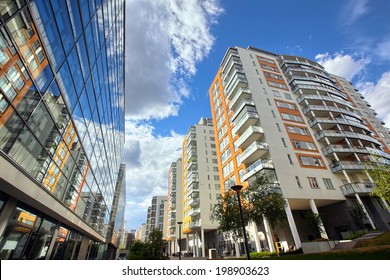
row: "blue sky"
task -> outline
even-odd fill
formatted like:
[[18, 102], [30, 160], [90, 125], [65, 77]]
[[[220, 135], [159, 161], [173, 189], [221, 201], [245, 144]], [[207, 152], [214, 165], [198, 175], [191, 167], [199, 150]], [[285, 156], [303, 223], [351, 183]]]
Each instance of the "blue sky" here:
[[321, 1], [300, 0], [294, 1], [218, 0], [127, 0], [126, 16], [126, 138], [124, 160], [127, 166], [126, 176], [127, 192], [126, 229], [137, 229], [146, 219], [146, 211], [153, 195], [167, 195], [167, 174], [170, 163], [180, 157], [181, 142], [190, 125], [197, 123], [201, 116], [211, 117], [209, 101], [207, 92], [227, 48], [233, 46], [247, 47], [252, 46], [279, 54], [290, 54], [306, 57], [320, 63], [330, 72], [349, 78], [372, 105], [382, 119], [390, 125], [390, 1], [367, 0]]

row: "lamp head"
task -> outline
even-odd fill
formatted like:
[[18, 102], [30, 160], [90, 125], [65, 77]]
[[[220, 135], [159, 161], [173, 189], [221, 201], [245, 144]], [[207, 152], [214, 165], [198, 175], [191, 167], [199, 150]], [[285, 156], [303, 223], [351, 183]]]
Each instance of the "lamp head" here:
[[178, 225], [180, 225], [184, 222], [177, 222]]
[[236, 192], [238, 192], [242, 190], [243, 186], [241, 185], [235, 185], [231, 186], [231, 189]]

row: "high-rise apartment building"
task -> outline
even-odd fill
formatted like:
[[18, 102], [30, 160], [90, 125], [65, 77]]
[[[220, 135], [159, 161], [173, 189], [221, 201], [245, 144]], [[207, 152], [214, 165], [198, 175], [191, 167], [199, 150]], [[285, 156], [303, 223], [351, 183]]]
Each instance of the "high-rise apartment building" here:
[[186, 242], [181, 243], [182, 250], [191, 253], [196, 257], [200, 256], [205, 257], [208, 253], [208, 249], [217, 247], [220, 237], [216, 230], [218, 226], [217, 222], [210, 220], [210, 214], [220, 194], [220, 187], [217, 157], [215, 143], [214, 131], [211, 119], [202, 117], [198, 124], [190, 127], [186, 135], [182, 145], [182, 195], [181, 199], [182, 207], [182, 229], [184, 234], [186, 234]]
[[182, 179], [182, 161], [180, 157], [176, 162], [172, 162], [168, 171], [168, 193], [167, 222], [166, 239], [168, 243], [168, 254], [171, 255], [177, 253], [179, 249], [178, 245], [178, 241], [179, 237], [185, 237], [183, 233], [179, 234], [179, 228], [177, 222], [182, 222], [182, 185], [181, 187]]
[[108, 244], [115, 247], [108, 231], [120, 166], [124, 141], [124, 35], [125, 9], [123, 1], [51, 0], [24, 0], [20, 1], [2, 1], [0, 8], [0, 212], [0, 259], [100, 259], [107, 256], [104, 251]]
[[151, 204], [148, 208], [147, 214], [146, 229], [146, 240], [148, 240], [149, 235], [151, 231], [157, 229], [163, 233], [163, 239], [167, 238], [166, 237], [166, 221], [164, 221], [165, 215], [167, 208], [167, 196], [153, 196], [151, 203]]
[[[292, 246], [298, 248], [302, 247], [302, 243], [316, 238], [316, 230], [310, 229], [306, 213], [317, 213], [322, 219], [319, 225], [322, 238], [340, 239], [348, 233], [354, 225], [349, 211], [353, 205], [357, 205], [368, 215], [364, 225], [370, 229], [390, 229], [390, 215], [385, 201], [377, 197], [370, 196], [374, 186], [373, 182], [365, 170], [371, 164], [390, 164], [390, 136], [382, 121], [376, 117], [376, 113], [347, 79], [327, 73], [321, 65], [306, 58], [287, 55], [279, 55], [251, 47], [247, 48], [234, 47], [227, 50], [216, 76], [209, 90], [213, 121], [216, 131], [217, 154], [220, 171], [222, 191], [227, 190], [230, 183], [248, 185], [257, 175], [268, 174], [276, 188], [281, 192], [287, 203], [286, 211], [288, 223], [287, 229], [279, 228], [273, 233], [279, 247], [286, 250]], [[266, 248], [275, 250], [266, 221], [260, 222], [251, 231], [252, 246], [259, 250]]]

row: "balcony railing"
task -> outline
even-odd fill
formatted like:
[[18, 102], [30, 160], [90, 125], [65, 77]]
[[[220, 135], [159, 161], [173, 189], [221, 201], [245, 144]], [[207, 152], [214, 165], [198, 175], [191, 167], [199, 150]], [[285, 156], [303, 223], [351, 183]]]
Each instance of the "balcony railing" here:
[[329, 96], [321, 95], [312, 95], [302, 94], [297, 98], [297, 102], [300, 103], [304, 100], [320, 100], [334, 102], [348, 107], [354, 110], [354, 108], [352, 104], [350, 102], [340, 98], [334, 98]]
[[189, 228], [192, 229], [200, 228], [201, 226], [201, 224], [198, 220], [197, 222], [193, 222], [189, 224]]
[[200, 214], [200, 208], [190, 208], [192, 209], [188, 210], [187, 214], [189, 215], [187, 216], [195, 216]]
[[322, 148], [322, 150], [325, 156], [326, 156], [332, 153], [350, 153], [348, 152], [355, 153], [369, 153], [367, 149], [364, 149], [366, 148], [361, 146], [345, 145], [331, 144]]
[[349, 196], [357, 194], [368, 194], [372, 192], [375, 186], [375, 184], [373, 183], [350, 183], [340, 186], [340, 188], [344, 196]]
[[308, 122], [311, 127], [312, 127], [318, 123], [322, 123], [339, 124], [348, 125], [356, 127], [369, 131], [369, 128], [363, 124], [359, 122], [345, 119], [341, 118], [324, 118], [318, 117], [320, 118], [315, 117], [313, 118], [311, 118]]
[[321, 111], [332, 112], [336, 112], [352, 116], [358, 119], [360, 119], [360, 116], [354, 112], [346, 109], [331, 106], [315, 105], [306, 105], [302, 110], [303, 114], [305, 114], [305, 115], [311, 111]]
[[200, 200], [199, 198], [192, 198], [188, 200], [188, 205], [191, 206], [198, 205]]
[[247, 88], [240, 88], [237, 92], [237, 93], [229, 97], [232, 97], [232, 100], [229, 105], [229, 109], [232, 110], [237, 102], [238, 101], [242, 99], [249, 98], [253, 95], [251, 95], [251, 90]]
[[238, 138], [235, 142], [236, 151], [239, 148], [246, 148], [248, 144], [255, 140], [259, 139], [264, 133], [264, 131], [262, 127], [256, 126], [249, 126], [247, 130], [245, 132], [240, 135], [239, 140]]
[[268, 160], [260, 159], [256, 161], [248, 167], [246, 169], [246, 174], [243, 175], [243, 180], [245, 181], [258, 172], [264, 169], [275, 169], [274, 165], [272, 160]]
[[234, 77], [227, 87], [225, 88], [226, 98], [231, 99], [231, 95], [235, 92], [235, 90], [239, 84], [242, 84], [242, 87], [247, 88], [248, 82], [245, 76], [235, 74]]
[[253, 106], [255, 106], [255, 104], [253, 100], [249, 99], [244, 99], [240, 102], [242, 103], [237, 107], [233, 116], [232, 118], [233, 122], [241, 112], [241, 111], [244, 107], [248, 105]]
[[342, 171], [342, 170], [347, 171], [358, 171], [366, 169], [366, 166], [364, 162], [358, 161], [337, 161], [330, 164], [330, 167], [333, 173], [336, 173]]
[[253, 142], [247, 149], [246, 148], [240, 156], [240, 162], [245, 163], [249, 161], [250, 163], [250, 157], [253, 156], [258, 157], [256, 158], [263, 156], [267, 151], [268, 153], [268, 144], [264, 142], [255, 141], [257, 142]]
[[249, 111], [247, 112], [246, 112], [242, 118], [237, 122], [232, 130], [232, 133], [233, 135], [240, 131], [241, 128], [244, 127], [244, 123], [245, 124], [249, 121], [250, 124], [248, 125], [252, 125], [256, 123], [259, 119], [259, 118], [258, 114], [254, 112]]
[[375, 143], [379, 145], [380, 145], [380, 142], [373, 137], [363, 134], [355, 132], [348, 131], [330, 130], [324, 130], [320, 131], [315, 134], [315, 138], [319, 141], [325, 137], [342, 137], [353, 138], [367, 141]]

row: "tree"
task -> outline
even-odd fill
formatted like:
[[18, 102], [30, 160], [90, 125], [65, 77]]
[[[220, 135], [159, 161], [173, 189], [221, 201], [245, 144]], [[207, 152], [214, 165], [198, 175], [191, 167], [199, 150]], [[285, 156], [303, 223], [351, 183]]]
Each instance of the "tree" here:
[[[218, 199], [217, 204], [215, 204], [211, 213], [210, 218], [213, 221], [218, 221], [219, 224], [218, 229], [222, 233], [226, 239], [231, 235], [235, 239], [243, 237], [242, 232], [241, 220], [240, 215], [236, 192], [232, 191], [226, 191], [224, 194], [220, 195]], [[244, 221], [245, 224], [248, 224], [249, 220], [249, 210], [245, 202], [244, 204], [241, 198]]]
[[363, 207], [358, 203], [354, 204], [353, 205], [353, 206], [349, 208], [349, 213], [356, 227], [357, 228], [363, 230], [361, 229], [365, 229], [365, 222], [367, 218], [367, 216], [363, 209]]
[[162, 240], [163, 236], [162, 231], [161, 231], [158, 229], [154, 229], [150, 232], [149, 237], [149, 244], [151, 253], [151, 257], [154, 259], [161, 259], [162, 257], [163, 239]]
[[376, 196], [377, 196], [383, 199], [388, 203], [390, 203], [390, 166], [386, 165], [377, 165], [367, 170], [370, 176], [373, 180], [376, 185], [371, 195]]
[[[263, 221], [265, 217], [271, 227], [271, 231], [274, 232], [276, 226], [286, 220], [285, 206], [286, 204], [279, 189], [275, 188], [275, 184], [270, 183], [271, 180], [265, 175], [256, 177], [255, 181], [249, 185], [246, 189], [242, 191], [242, 208], [244, 219], [244, 223], [247, 224], [251, 221], [259, 223]], [[241, 223], [237, 199], [237, 196], [234, 191], [226, 191], [219, 199], [217, 204], [215, 205], [211, 214], [211, 220], [219, 221], [219, 225], [218, 229], [225, 234], [231, 234], [233, 238], [242, 237]]]

